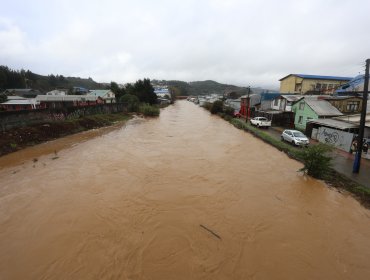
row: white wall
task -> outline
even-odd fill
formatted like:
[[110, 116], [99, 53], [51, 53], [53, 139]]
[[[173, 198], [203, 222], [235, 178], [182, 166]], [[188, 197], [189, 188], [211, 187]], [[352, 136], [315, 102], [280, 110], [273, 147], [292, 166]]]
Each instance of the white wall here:
[[351, 147], [352, 142], [354, 135], [353, 133], [350, 133], [325, 127], [320, 127], [318, 130], [317, 136], [317, 140], [323, 143], [334, 145], [336, 147], [345, 151], [349, 152]]

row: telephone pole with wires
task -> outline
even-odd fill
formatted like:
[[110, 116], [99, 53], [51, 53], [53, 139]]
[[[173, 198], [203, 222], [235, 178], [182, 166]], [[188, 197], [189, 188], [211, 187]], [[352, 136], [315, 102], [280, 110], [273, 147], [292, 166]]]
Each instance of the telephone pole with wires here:
[[360, 123], [358, 138], [357, 147], [353, 168], [353, 173], [359, 173], [361, 161], [361, 157], [363, 146], [364, 131], [366, 119], [367, 102], [368, 96], [369, 73], [369, 71], [370, 59], [367, 59], [366, 62], [365, 74], [364, 85], [363, 98]]

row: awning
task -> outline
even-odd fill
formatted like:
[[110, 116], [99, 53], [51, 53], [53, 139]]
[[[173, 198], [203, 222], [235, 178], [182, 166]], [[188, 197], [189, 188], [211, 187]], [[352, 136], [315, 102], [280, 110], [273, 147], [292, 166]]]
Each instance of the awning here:
[[318, 124], [322, 126], [325, 126], [335, 128], [342, 130], [354, 128], [358, 128], [359, 126], [355, 124], [349, 123], [346, 122], [333, 119], [314, 119], [316, 120], [311, 120], [306, 123], [311, 123]]

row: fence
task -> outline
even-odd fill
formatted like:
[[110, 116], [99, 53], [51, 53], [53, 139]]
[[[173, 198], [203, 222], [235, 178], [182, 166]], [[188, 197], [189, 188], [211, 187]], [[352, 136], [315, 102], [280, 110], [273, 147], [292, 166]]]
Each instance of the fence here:
[[113, 103], [111, 104], [103, 104], [90, 106], [78, 107], [72, 107], [57, 109], [42, 109], [30, 110], [18, 111], [0, 112], [0, 126], [3, 132], [4, 131], [15, 128], [48, 122], [68, 120], [78, 118], [85, 116], [99, 114], [108, 114], [122, 112], [127, 112], [127, 108], [126, 104], [122, 103]]

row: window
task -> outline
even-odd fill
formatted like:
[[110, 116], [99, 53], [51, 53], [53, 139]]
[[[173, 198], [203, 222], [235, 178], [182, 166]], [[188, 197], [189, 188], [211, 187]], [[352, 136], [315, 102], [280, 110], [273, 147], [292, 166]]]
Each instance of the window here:
[[333, 89], [333, 84], [328, 84], [328, 89]]
[[325, 90], [327, 89], [327, 84], [322, 84], [322, 89]]
[[320, 90], [321, 89], [321, 85], [322, 84], [318, 83], [316, 85], [316, 90]]
[[302, 124], [303, 120], [303, 116], [299, 116], [298, 123]]
[[274, 101], [274, 106], [278, 106], [279, 100], [279, 98], [276, 98]]
[[358, 101], [349, 101], [348, 100], [347, 105], [346, 107], [347, 111], [352, 112], [357, 111], [359, 107], [360, 102]]
[[304, 110], [305, 104], [306, 103], [302, 102], [299, 104], [299, 109], [302, 110]]

